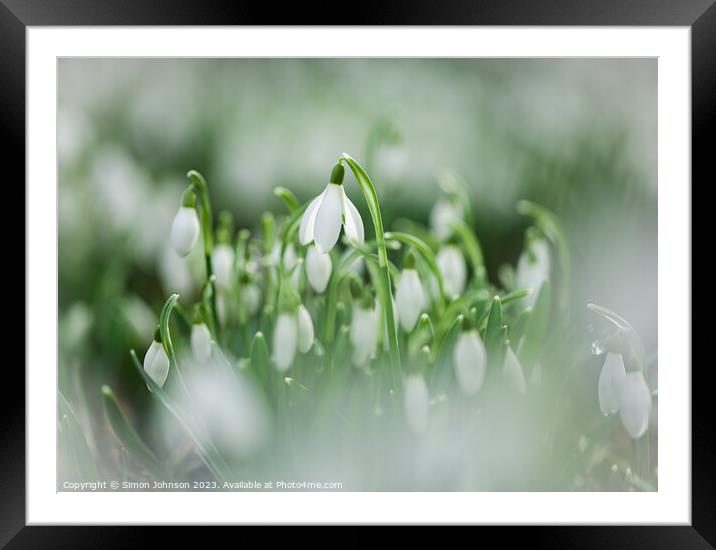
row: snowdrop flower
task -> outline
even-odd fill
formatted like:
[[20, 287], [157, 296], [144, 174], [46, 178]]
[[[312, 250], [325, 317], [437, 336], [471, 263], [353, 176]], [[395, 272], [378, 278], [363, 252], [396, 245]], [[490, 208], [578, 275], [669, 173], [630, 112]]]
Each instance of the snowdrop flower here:
[[289, 271], [296, 265], [297, 261], [297, 256], [294, 245], [292, 243], [288, 243], [285, 248], [283, 256], [283, 265], [285, 270]]
[[303, 304], [298, 306], [297, 317], [297, 332], [298, 348], [301, 353], [307, 353], [313, 345], [314, 337], [314, 328], [310, 314]]
[[373, 296], [369, 291], [362, 289], [360, 285], [351, 283], [351, 293], [353, 297], [352, 318], [349, 335], [349, 339], [354, 348], [352, 358], [354, 366], [364, 367], [373, 356], [377, 345], [380, 314], [374, 304]]
[[430, 214], [430, 223], [431, 227], [440, 240], [444, 240], [448, 238], [452, 231], [451, 222], [457, 219], [462, 219], [463, 215], [461, 208], [451, 201], [442, 197], [433, 207]]
[[200, 319], [195, 319], [195, 320], [192, 326], [191, 337], [191, 347], [194, 358], [199, 364], [206, 364], [209, 360], [211, 356], [211, 336], [207, 325]]
[[395, 299], [400, 323], [404, 331], [408, 332], [412, 331], [426, 303], [425, 293], [415, 268], [415, 259], [411, 252], [406, 258], [403, 270], [398, 280]]
[[515, 280], [518, 288], [527, 288], [532, 289], [532, 292], [524, 298], [525, 305], [531, 307], [534, 303], [538, 291], [545, 280], [549, 277], [550, 265], [549, 247], [545, 239], [540, 237], [531, 240], [526, 250], [523, 251], [518, 260], [515, 276]]
[[191, 251], [197, 242], [199, 234], [199, 220], [195, 209], [196, 199], [194, 192], [190, 187], [184, 193], [182, 200], [182, 205], [179, 209], [173, 221], [171, 229], [171, 241], [174, 248], [179, 255], [183, 257], [187, 256]]
[[305, 269], [308, 281], [310, 285], [316, 293], [323, 293], [326, 288], [332, 272], [332, 263], [330, 255], [320, 253], [315, 246], [310, 246], [306, 251]]
[[233, 248], [228, 244], [222, 244], [217, 245], [214, 249], [211, 257], [212, 265], [216, 279], [217, 284], [225, 289], [231, 286], [235, 255]]
[[159, 328], [157, 328], [155, 332], [153, 341], [145, 354], [143, 365], [145, 371], [148, 375], [159, 387], [163, 387], [168, 375], [170, 364], [169, 359], [162, 345]]
[[414, 433], [419, 434], [424, 433], [427, 427], [428, 419], [429, 393], [424, 379], [421, 374], [412, 374], [407, 376], [405, 383], [404, 398], [404, 410], [409, 426]]
[[486, 370], [486, 352], [482, 341], [476, 328], [462, 333], [459, 337], [453, 352], [453, 359], [456, 376], [459, 385], [463, 392], [468, 395], [474, 395], [479, 392], [483, 384]]
[[306, 245], [314, 241], [319, 252], [328, 254], [337, 242], [342, 224], [348, 239], [362, 245], [364, 238], [364, 229], [362, 220], [357, 209], [347, 196], [342, 185], [344, 173], [344, 169], [341, 164], [337, 164], [332, 171], [330, 181], [323, 192], [310, 203], [303, 216], [299, 229], [299, 240], [301, 244]]
[[607, 353], [599, 378], [598, 387], [598, 394], [600, 410], [605, 416], [619, 412], [620, 404], [619, 391], [626, 375], [623, 359], [621, 354], [611, 353]]
[[640, 438], [648, 429], [649, 419], [651, 408], [651, 394], [647, 384], [641, 371], [627, 372], [619, 387], [620, 417], [623, 425], [630, 437], [634, 439]]
[[465, 286], [467, 275], [467, 270], [464, 258], [459, 248], [454, 244], [449, 244], [440, 249], [436, 257], [436, 262], [441, 273], [445, 292], [451, 297], [459, 296], [463, 291]]
[[520, 394], [526, 394], [526, 383], [522, 367], [517, 357], [508, 345], [503, 364], [503, 377], [511, 388], [512, 388]]
[[241, 296], [244, 304], [249, 314], [255, 314], [259, 308], [261, 300], [261, 292], [257, 284], [251, 280], [249, 276], [243, 275], [241, 282]]
[[285, 372], [290, 368], [295, 356], [298, 343], [298, 326], [296, 314], [291, 312], [283, 312], [278, 316], [273, 335], [273, 345], [274, 359], [277, 369], [281, 372]]

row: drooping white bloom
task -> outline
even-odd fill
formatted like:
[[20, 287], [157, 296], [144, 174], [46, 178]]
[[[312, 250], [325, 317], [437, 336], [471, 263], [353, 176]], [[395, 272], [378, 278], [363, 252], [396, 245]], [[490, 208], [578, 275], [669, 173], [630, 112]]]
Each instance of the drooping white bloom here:
[[503, 364], [503, 376], [508, 385], [520, 394], [526, 394], [526, 383], [522, 367], [517, 357], [508, 345]]
[[198, 363], [203, 364], [207, 363], [211, 356], [211, 336], [208, 328], [205, 323], [195, 323], [192, 325], [191, 338], [191, 347], [194, 358]]
[[315, 246], [310, 246], [306, 251], [305, 269], [308, 281], [310, 285], [316, 293], [323, 293], [326, 288], [332, 272], [332, 263], [330, 255], [320, 253]]
[[456, 376], [459, 385], [463, 392], [469, 395], [474, 395], [479, 392], [484, 381], [486, 366], [486, 352], [482, 341], [476, 329], [474, 329], [462, 333], [459, 337], [453, 352], [453, 359]]
[[640, 371], [627, 372], [619, 387], [619, 397], [620, 417], [623, 425], [630, 437], [634, 439], [638, 439], [645, 433], [648, 428], [650, 411], [651, 411], [651, 395], [647, 384], [644, 377]]
[[459, 248], [455, 245], [448, 245], [440, 249], [436, 257], [436, 261], [443, 279], [444, 291], [451, 297], [459, 296], [463, 291], [466, 283], [467, 271], [465, 260]]
[[403, 270], [397, 283], [395, 301], [399, 319], [401, 325], [406, 332], [411, 332], [425, 306], [426, 300], [424, 291], [416, 270], [411, 268]]
[[230, 245], [226, 244], [219, 244], [214, 249], [211, 257], [212, 265], [216, 279], [216, 283], [223, 288], [228, 288], [231, 286], [234, 263], [234, 251]]
[[297, 332], [298, 348], [301, 353], [307, 353], [313, 345], [314, 337], [314, 328], [310, 314], [302, 303], [297, 310]]
[[273, 335], [273, 347], [274, 359], [277, 369], [281, 372], [287, 371], [290, 367], [295, 356], [298, 340], [298, 335], [297, 318], [295, 313], [284, 312], [278, 316]]
[[171, 231], [171, 241], [174, 248], [181, 257], [187, 256], [197, 242], [199, 234], [199, 220], [195, 208], [182, 206], [179, 209], [173, 221]]
[[599, 378], [598, 387], [598, 396], [600, 409], [603, 415], [615, 414], [619, 411], [620, 405], [620, 388], [626, 375], [623, 359], [621, 354], [607, 353]]
[[364, 229], [362, 220], [358, 211], [355, 206], [346, 195], [342, 184], [329, 183], [323, 192], [310, 203], [303, 216], [299, 229], [299, 242], [304, 245], [314, 241], [319, 252], [328, 254], [337, 242], [342, 224], [349, 240], [362, 244], [364, 240]]
[[430, 225], [433, 230], [441, 240], [447, 239], [452, 231], [450, 224], [452, 221], [462, 219], [462, 212], [461, 208], [451, 201], [443, 198], [436, 202], [431, 211], [430, 216]]
[[412, 431], [417, 434], [421, 434], [425, 432], [428, 422], [429, 393], [423, 376], [419, 374], [412, 374], [406, 378], [404, 394], [404, 410], [409, 425]]
[[165, 351], [161, 342], [153, 341], [145, 355], [143, 365], [145, 371], [148, 375], [159, 387], [163, 387], [168, 375], [170, 364], [169, 359]]
[[350, 327], [349, 337], [354, 349], [352, 357], [355, 366], [361, 367], [367, 364], [370, 359], [374, 354], [377, 343], [378, 329], [378, 321], [377, 310], [373, 308], [364, 308], [354, 302], [352, 321]]
[[285, 270], [289, 271], [296, 265], [297, 259], [297, 255], [293, 243], [288, 243], [284, 249], [282, 261], [283, 261], [283, 266]]
[[257, 284], [253, 282], [249, 282], [242, 287], [241, 294], [248, 313], [253, 314], [257, 312], [260, 305], [261, 297], [261, 291]]
[[550, 261], [549, 248], [547, 243], [543, 238], [531, 240], [530, 249], [523, 251], [519, 258], [515, 275], [515, 281], [518, 288], [525, 288], [532, 289], [531, 293], [523, 299], [526, 306], [533, 306], [538, 291], [545, 280], [549, 277], [550, 267]]

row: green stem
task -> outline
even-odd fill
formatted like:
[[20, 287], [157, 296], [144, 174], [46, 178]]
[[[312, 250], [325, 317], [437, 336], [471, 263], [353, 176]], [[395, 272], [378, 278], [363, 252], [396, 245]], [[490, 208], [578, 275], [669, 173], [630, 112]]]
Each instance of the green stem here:
[[397, 332], [392, 301], [392, 292], [386, 244], [378, 197], [374, 186], [369, 177], [360, 165], [351, 157], [344, 152], [338, 162], [346, 162], [356, 178], [367, 202], [374, 226], [378, 248], [378, 265], [387, 295], [381, 297], [383, 304], [383, 310], [386, 318], [391, 366], [397, 372], [401, 372], [401, 363]]
[[213, 250], [213, 230], [212, 211], [209, 193], [207, 184], [203, 176], [198, 172], [194, 170], [190, 170], [187, 174], [198, 192], [200, 199], [200, 219], [204, 248], [207, 279], [211, 287], [211, 304], [212, 314], [217, 333], [220, 331], [216, 300], [216, 287], [211, 257]]

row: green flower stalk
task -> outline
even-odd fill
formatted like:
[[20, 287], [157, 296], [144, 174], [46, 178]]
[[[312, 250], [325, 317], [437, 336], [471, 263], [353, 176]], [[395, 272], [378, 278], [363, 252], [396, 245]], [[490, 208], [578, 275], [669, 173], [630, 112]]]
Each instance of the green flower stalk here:
[[401, 367], [401, 361], [398, 340], [397, 328], [393, 306], [391, 283], [385, 236], [378, 198], [374, 185], [362, 167], [351, 157], [344, 152], [338, 164], [345, 162], [352, 171], [362, 190], [368, 206], [374, 226], [378, 250], [378, 263], [384, 292], [378, 293], [382, 303], [382, 309], [386, 319], [391, 367], [400, 373]]
[[213, 243], [213, 232], [212, 209], [207, 185], [203, 176], [195, 170], [191, 170], [187, 173], [187, 177], [192, 181], [192, 185], [199, 196], [200, 202], [200, 215], [201, 231], [203, 239], [207, 278], [211, 289], [210, 297], [212, 314], [215, 327], [219, 331], [219, 324], [216, 299], [216, 288], [215, 279], [212, 261]]

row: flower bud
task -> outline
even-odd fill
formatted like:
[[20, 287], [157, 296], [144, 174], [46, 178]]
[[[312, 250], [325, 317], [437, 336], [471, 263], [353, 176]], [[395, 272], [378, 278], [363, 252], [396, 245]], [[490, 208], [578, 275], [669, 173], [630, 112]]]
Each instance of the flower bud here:
[[297, 333], [297, 319], [295, 313], [287, 312], [283, 312], [278, 316], [274, 330], [273, 339], [273, 347], [274, 359], [277, 369], [281, 372], [287, 371], [290, 367], [294, 359], [297, 347], [298, 334]]
[[191, 347], [194, 358], [198, 363], [203, 364], [207, 363], [211, 356], [211, 336], [208, 328], [206, 324], [202, 322], [192, 324], [191, 339]]
[[401, 325], [406, 332], [412, 331], [420, 314], [425, 306], [426, 300], [424, 291], [416, 270], [413, 268], [403, 269], [397, 284], [395, 300], [399, 320]]
[[467, 270], [464, 258], [460, 250], [456, 245], [449, 244], [440, 249], [436, 257], [436, 260], [443, 279], [444, 291], [452, 298], [458, 296], [463, 292], [465, 286], [467, 275]]
[[191, 207], [182, 206], [178, 211], [173, 221], [171, 231], [171, 241], [176, 253], [183, 257], [188, 255], [196, 244], [199, 234], [199, 220], [195, 208]]
[[622, 423], [630, 437], [634, 439], [640, 438], [648, 429], [649, 419], [651, 408], [651, 394], [643, 375], [640, 371], [627, 372], [619, 386], [619, 396], [620, 416]]
[[216, 282], [220, 287], [227, 288], [231, 287], [234, 264], [234, 251], [230, 245], [226, 244], [219, 244], [213, 250], [211, 258], [213, 270], [216, 277]]
[[478, 393], [481, 388], [484, 381], [486, 366], [486, 352], [482, 341], [476, 329], [472, 329], [461, 333], [453, 351], [453, 359], [456, 377], [459, 385], [463, 392], [468, 395], [474, 395]]
[[310, 314], [303, 304], [298, 307], [297, 316], [297, 330], [298, 348], [301, 353], [307, 353], [313, 345], [314, 337], [314, 328]]
[[159, 329], [157, 328], [153, 341], [145, 354], [143, 365], [144, 369], [147, 374], [159, 387], [163, 387], [168, 375], [170, 364], [168, 357], [161, 342], [159, 334]]
[[315, 246], [310, 246], [306, 253], [305, 269], [308, 281], [310, 285], [316, 293], [323, 293], [326, 288], [332, 272], [332, 261], [329, 254], [321, 254]]

